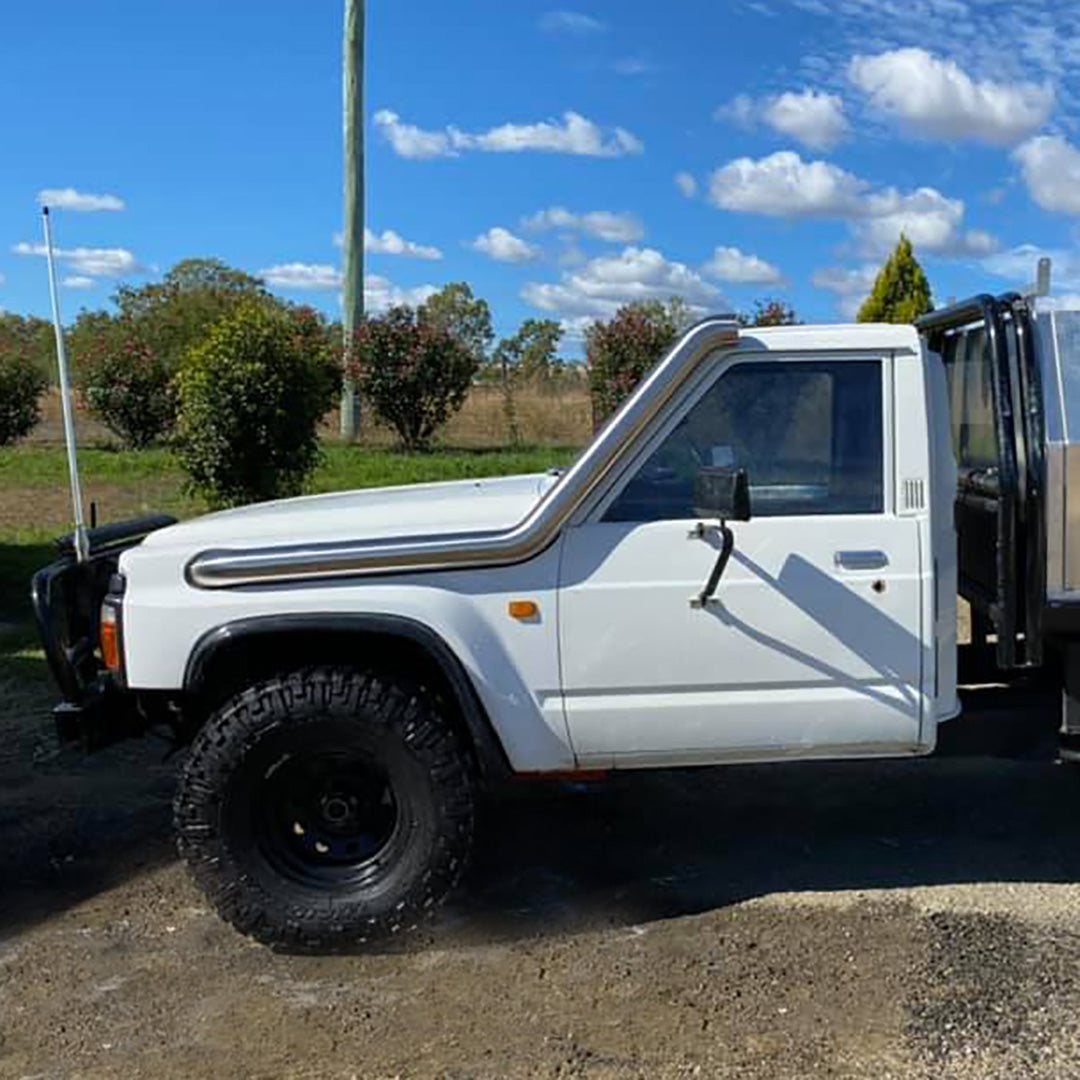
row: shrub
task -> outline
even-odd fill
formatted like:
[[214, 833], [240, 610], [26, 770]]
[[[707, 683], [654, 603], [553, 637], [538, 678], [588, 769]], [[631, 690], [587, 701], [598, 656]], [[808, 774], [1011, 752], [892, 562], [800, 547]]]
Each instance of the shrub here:
[[116, 320], [105, 315], [88, 317], [97, 323], [96, 333], [88, 333], [86, 322], [80, 335], [76, 369], [76, 381], [86, 408], [130, 448], [141, 449], [168, 436], [175, 420], [176, 402], [168, 370], [158, 354], [143, 338], [134, 324], [127, 320]]
[[175, 401], [170, 382], [191, 348], [200, 343], [217, 322], [242, 306], [254, 302], [284, 310], [287, 305], [268, 294], [261, 281], [213, 259], [189, 259], [176, 264], [161, 281], [137, 287], [121, 285], [112, 298], [118, 313], [82, 312], [67, 337], [77, 384], [88, 409], [127, 445], [138, 449], [170, 435], [175, 416]]
[[40, 399], [48, 385], [48, 381], [40, 366], [25, 348], [7, 346], [0, 348], [0, 446], [8, 445], [28, 434], [40, 420]]
[[193, 488], [218, 505], [233, 505], [299, 493], [320, 458], [316, 425], [332, 404], [341, 378], [322, 319], [309, 309], [282, 311], [254, 301], [219, 322], [186, 357], [176, 377], [177, 403], [176, 450]]
[[463, 403], [479, 366], [479, 359], [452, 331], [418, 318], [412, 309], [401, 305], [380, 317], [367, 319], [357, 332], [350, 362], [350, 372], [359, 389], [379, 417], [396, 431], [404, 447], [411, 450], [427, 449], [435, 433]]
[[618, 311], [610, 321], [593, 323], [586, 331], [586, 350], [594, 428], [599, 428], [630, 394], [645, 375], [670, 349], [682, 327], [684, 308], [674, 303], [666, 305], [656, 301], [628, 304]]
[[21, 351], [31, 360], [46, 379], [51, 381], [55, 371], [55, 345], [54, 330], [51, 322], [31, 316], [22, 316], [11, 313], [0, 312], [0, 354], [5, 354], [13, 350]]

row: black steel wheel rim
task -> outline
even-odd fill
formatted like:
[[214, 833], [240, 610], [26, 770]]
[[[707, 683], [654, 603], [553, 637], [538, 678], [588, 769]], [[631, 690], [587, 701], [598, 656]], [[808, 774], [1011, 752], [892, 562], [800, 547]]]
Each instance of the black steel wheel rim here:
[[266, 861], [278, 873], [305, 887], [331, 889], [368, 883], [380, 877], [402, 835], [402, 814], [389, 773], [365, 753], [349, 748], [302, 750], [284, 753], [263, 771], [251, 804], [253, 838]]

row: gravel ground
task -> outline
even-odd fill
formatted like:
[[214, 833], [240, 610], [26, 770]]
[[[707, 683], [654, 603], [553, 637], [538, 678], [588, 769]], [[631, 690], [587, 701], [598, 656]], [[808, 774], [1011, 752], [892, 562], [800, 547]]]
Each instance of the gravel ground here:
[[175, 764], [153, 740], [128, 744], [89, 759], [52, 752], [41, 701], [35, 724], [0, 721], [0, 1050], [0, 1077], [435, 1077], [451, 1079], [512, 1077], [1002, 1078], [1080, 1078], [1080, 776], [1053, 761], [1054, 695], [1033, 690], [985, 690], [967, 694], [968, 715], [949, 729], [944, 755], [929, 761], [744, 767], [623, 777], [602, 785], [527, 786], [488, 810], [480, 851], [466, 887], [433, 927], [386, 950], [342, 957], [278, 956], [241, 938], [209, 912], [173, 858], [167, 812]]

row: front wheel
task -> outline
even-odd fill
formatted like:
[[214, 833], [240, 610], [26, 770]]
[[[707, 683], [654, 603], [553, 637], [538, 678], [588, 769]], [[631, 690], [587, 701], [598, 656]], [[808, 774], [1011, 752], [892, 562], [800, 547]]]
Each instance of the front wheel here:
[[243, 932], [275, 947], [329, 950], [346, 948], [408, 928], [434, 909], [461, 877], [471, 848], [474, 822], [474, 789], [470, 762], [437, 700], [422, 688], [399, 678], [342, 669], [315, 669], [274, 678], [237, 695], [212, 716], [196, 739], [181, 778], [173, 809], [181, 851], [195, 879], [222, 916]]

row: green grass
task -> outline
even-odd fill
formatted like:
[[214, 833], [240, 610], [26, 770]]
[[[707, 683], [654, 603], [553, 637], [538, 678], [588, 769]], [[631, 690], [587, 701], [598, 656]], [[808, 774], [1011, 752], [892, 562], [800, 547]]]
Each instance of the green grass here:
[[309, 489], [316, 492], [538, 472], [569, 463], [577, 451], [564, 448], [478, 449], [472, 450], [445, 449], [423, 454], [409, 454], [391, 450], [358, 448], [342, 445], [333, 445], [327, 448], [323, 466], [314, 475]]
[[[69, 529], [67, 458], [62, 448], [31, 446], [0, 450], [0, 661], [18, 654], [28, 663], [25, 649], [34, 638], [29, 601], [29, 581], [34, 571], [54, 559], [53, 539]], [[576, 455], [573, 449], [540, 447], [512, 449], [440, 449], [423, 455], [339, 444], [326, 444], [323, 462], [307, 487], [313, 493], [362, 488], [536, 472], [567, 464]], [[95, 448], [79, 451], [79, 465], [85, 497], [98, 501], [102, 523], [156, 510], [184, 518], [204, 511], [203, 501], [185, 492], [183, 474], [175, 459], [165, 450], [125, 451]]]
[[[135, 481], [173, 477], [179, 482], [182, 474], [168, 451], [157, 449], [141, 451], [99, 449], [80, 449], [78, 456], [80, 475], [84, 481], [125, 484]], [[68, 479], [66, 455], [62, 447], [25, 446], [0, 450], [0, 491], [9, 488], [52, 488], [61, 486], [66, 490]]]
[[[324, 447], [324, 461], [312, 478], [308, 489], [315, 492], [543, 471], [569, 462], [577, 451], [567, 448], [536, 447], [515, 449], [444, 449], [422, 454], [335, 444]], [[79, 451], [79, 469], [83, 483], [129, 486], [142, 482], [183, 487], [183, 474], [174, 457], [166, 450], [127, 451], [97, 448]], [[60, 447], [30, 447], [0, 450], [0, 491], [12, 488], [56, 489], [68, 487], [66, 456]]]

